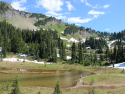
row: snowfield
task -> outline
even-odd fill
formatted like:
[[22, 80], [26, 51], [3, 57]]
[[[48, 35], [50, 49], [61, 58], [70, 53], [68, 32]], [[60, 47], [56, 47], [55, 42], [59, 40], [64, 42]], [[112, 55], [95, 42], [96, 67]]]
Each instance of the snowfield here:
[[65, 40], [67, 40], [69, 42], [76, 42], [74, 43], [78, 42], [79, 42], [79, 41], [73, 38], [69, 39], [69, 40], [66, 38], [60, 37], [60, 39]]
[[[125, 62], [122, 63], [114, 64], [114, 68], [116, 68], [125, 69]], [[113, 67], [113, 65], [112, 63], [111, 66], [108, 67]]]
[[[70, 56], [66, 56], [66, 59], [71, 59], [71, 57]], [[60, 56], [58, 53], [57, 55], [58, 59]]]
[[62, 34], [64, 34], [64, 31], [61, 31]]
[[69, 56], [67, 56], [66, 59], [71, 59], [71, 57]]
[[67, 47], [71, 47], [68, 43], [67, 46]]
[[[32, 62], [42, 64], [44, 64], [44, 62], [39, 62], [36, 60], [32, 61], [25, 59], [13, 58], [4, 58], [3, 61], [7, 61], [16, 62], [25, 62], [23, 61], [28, 62]], [[46, 63], [49, 64], [50, 64], [50, 63]], [[53, 63], [51, 63], [51, 64], [52, 64]]]
[[76, 40], [77, 39], [71, 38], [72, 39], [68, 40], [68, 42], [72, 42], [70, 41], [77, 43], [75, 42], [80, 42]]
[[68, 40], [68, 39], [61, 37], [59, 38], [63, 40]]
[[[69, 40], [66, 38], [60, 37], [60, 39], [65, 40], [67, 40], [69, 42], [75, 42], [75, 43], [79, 42], [79, 41], [73, 38], [69, 39]], [[81, 43], [82, 41], [82, 43], [86, 41], [86, 39], [82, 38]]]

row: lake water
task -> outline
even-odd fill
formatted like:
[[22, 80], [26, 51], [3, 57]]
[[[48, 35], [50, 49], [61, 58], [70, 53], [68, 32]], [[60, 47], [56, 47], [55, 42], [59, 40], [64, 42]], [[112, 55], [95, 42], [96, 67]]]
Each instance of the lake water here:
[[[74, 86], [80, 77], [80, 75], [85, 76], [93, 74], [93, 73], [85, 71], [77, 70], [43, 70], [37, 69], [39, 70], [33, 69], [31, 69], [26, 71], [32, 72], [31, 73], [19, 74], [18, 74], [20, 81], [20, 85], [23, 86], [36, 86], [51, 87], [55, 87], [55, 86], [58, 80], [60, 82], [60, 86], [63, 87], [69, 87]], [[0, 84], [1, 86], [4, 81], [4, 85], [5, 84], [7, 80], [8, 80], [8, 81], [11, 85], [13, 81], [13, 78], [14, 80], [17, 74], [6, 74], [0, 73]], [[38, 73], [32, 73], [33, 72], [40, 72]]]

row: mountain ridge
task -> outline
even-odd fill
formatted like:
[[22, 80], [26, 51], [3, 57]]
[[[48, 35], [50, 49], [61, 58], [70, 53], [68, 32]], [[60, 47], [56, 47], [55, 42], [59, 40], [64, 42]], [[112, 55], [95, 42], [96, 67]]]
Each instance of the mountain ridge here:
[[[49, 26], [54, 27], [52, 26], [57, 26], [57, 28], [61, 28], [61, 26], [66, 26], [67, 29], [69, 25], [70, 26], [73, 26], [69, 24], [62, 21], [63, 20], [57, 19], [54, 17], [49, 17], [43, 14], [33, 13], [31, 13], [23, 11], [16, 10], [9, 4], [11, 3], [5, 2], [0, 2], [0, 6], [2, 4], [6, 4], [4, 5], [9, 7], [9, 9], [7, 9], [4, 13], [0, 13], [0, 18], [8, 19], [11, 24], [16, 27], [22, 29], [36, 30], [42, 28], [48, 29], [46, 28]], [[81, 27], [79, 27], [75, 25], [72, 25], [76, 28], [78, 28], [75, 32], [71, 31], [71, 32], [73, 32], [68, 34], [67, 32], [68, 37], [69, 36], [76, 35], [93, 36], [94, 34], [97, 38], [98, 35], [96, 35], [100, 32], [95, 32], [97, 31], [90, 29], [92, 28], [82, 28], [82, 29], [81, 31]], [[65, 29], [61, 29], [63, 30], [59, 31], [61, 34], [61, 31], [64, 31], [66, 33], [66, 30]], [[60, 25], [60, 26], [58, 25], [59, 23]], [[54, 28], [49, 28], [52, 29]]]

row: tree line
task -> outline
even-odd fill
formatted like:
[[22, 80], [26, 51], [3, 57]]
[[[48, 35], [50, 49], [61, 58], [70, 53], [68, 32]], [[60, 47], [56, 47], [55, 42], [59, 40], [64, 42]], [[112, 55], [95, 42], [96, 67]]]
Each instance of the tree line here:
[[8, 24], [5, 20], [2, 22], [0, 22], [0, 46], [2, 46], [2, 51], [3, 57], [6, 57], [7, 52], [22, 53], [29, 55], [30, 53], [33, 57], [33, 59], [35, 59], [39, 60], [39, 58], [54, 62], [57, 62], [58, 58], [57, 57], [57, 50], [59, 51], [60, 59], [61, 60], [65, 61], [72, 64], [77, 63], [84, 65], [100, 65], [100, 64], [103, 59], [104, 61], [104, 57], [106, 58], [106, 56], [102, 57], [104, 56], [100, 56], [101, 60], [100, 62], [99, 60], [97, 60], [96, 52], [94, 56], [91, 55], [91, 50], [90, 52], [90, 56], [86, 56], [82, 54], [87, 52], [86, 49], [85, 45], [89, 45], [94, 49], [100, 49], [97, 51], [101, 51], [99, 52], [104, 53], [102, 49], [105, 47], [106, 49], [107, 47], [106, 53], [108, 58], [109, 56], [113, 61], [114, 57], [116, 57], [116, 61], [123, 61], [123, 45], [121, 44], [121, 40], [119, 40], [119, 45], [121, 45], [122, 46], [117, 46], [118, 49], [117, 50], [115, 46], [114, 48], [115, 48], [111, 53], [110, 50], [109, 50], [105, 40], [101, 39], [97, 40], [92, 37], [91, 37], [85, 41], [87, 42], [83, 43], [79, 42], [78, 44], [74, 43], [73, 43], [71, 48], [69, 48], [71, 51], [71, 55], [72, 59], [71, 60], [67, 60], [66, 57], [67, 56], [66, 49], [66, 44], [62, 39], [61, 41], [60, 36], [57, 35], [57, 31], [52, 31], [51, 29], [47, 31], [48, 30], [42, 30], [42, 29], [38, 31], [25, 30], [21, 30], [14, 27], [10, 24]]
[[[45, 58], [54, 58], [54, 57], [56, 50], [55, 48], [58, 46], [57, 43], [58, 38], [57, 31], [53, 31], [51, 30], [45, 31], [41, 29], [40, 31], [23, 30], [17, 29], [10, 24], [8, 24], [5, 20], [2, 22], [0, 22], [0, 46], [2, 46], [2, 52], [4, 57], [6, 57], [6, 53], [8, 52], [21, 53], [30, 54], [28, 53], [32, 54], [35, 58], [39, 58], [39, 57], [44, 59]], [[39, 51], [39, 55], [38, 53]]]
[[103, 39], [101, 38], [97, 39], [93, 37], [89, 37], [91, 38], [87, 38], [85, 42], [85, 45], [89, 45], [92, 49], [101, 49], [105, 47], [103, 46], [107, 47], [107, 42]]
[[[50, 17], [46, 18], [43, 20], [39, 20], [38, 18], [38, 21], [33, 24], [36, 26], [38, 26], [47, 24], [48, 21], [51, 21], [57, 19], [54, 17]], [[37, 16], [36, 15], [36, 17], [37, 17]]]

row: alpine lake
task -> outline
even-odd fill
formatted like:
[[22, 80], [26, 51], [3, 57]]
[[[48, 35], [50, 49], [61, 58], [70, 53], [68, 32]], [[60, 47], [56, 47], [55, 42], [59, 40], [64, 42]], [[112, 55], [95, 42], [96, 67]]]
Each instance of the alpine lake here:
[[29, 87], [32, 86], [30, 87], [34, 86], [49, 87], [55, 87], [55, 86], [58, 80], [60, 82], [60, 86], [63, 87], [71, 87], [76, 85], [78, 81], [78, 80], [80, 77], [81, 74], [82, 76], [82, 77], [91, 75], [94, 73], [90, 72], [81, 70], [50, 70], [34, 69], [17, 69], [5, 68], [1, 68], [0, 70], [10, 70], [23, 71], [23, 73], [6, 73], [0, 72], [0, 84], [1, 86], [4, 82], [4, 85], [8, 80], [9, 84], [12, 84], [14, 79], [15, 79], [17, 74], [19, 77], [21, 87], [22, 86], [27, 86]]

